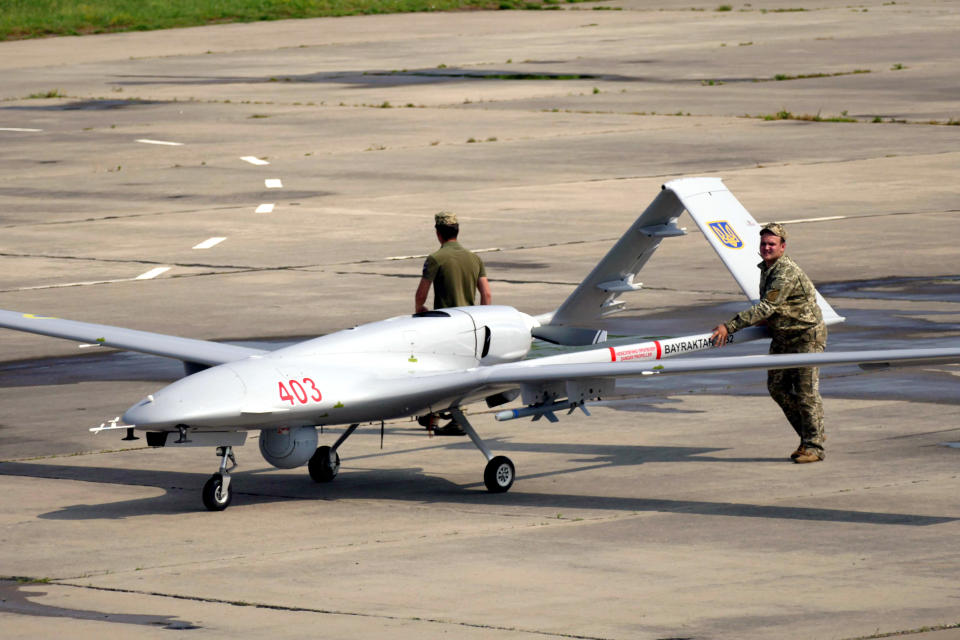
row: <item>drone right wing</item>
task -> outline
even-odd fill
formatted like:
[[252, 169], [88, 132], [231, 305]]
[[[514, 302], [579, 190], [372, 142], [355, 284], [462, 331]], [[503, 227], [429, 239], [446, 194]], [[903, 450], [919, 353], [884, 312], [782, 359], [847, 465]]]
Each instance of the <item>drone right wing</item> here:
[[167, 335], [112, 326], [82, 322], [0, 309], [0, 327], [21, 331], [172, 358], [202, 365], [216, 365], [267, 352], [263, 350], [208, 341]]

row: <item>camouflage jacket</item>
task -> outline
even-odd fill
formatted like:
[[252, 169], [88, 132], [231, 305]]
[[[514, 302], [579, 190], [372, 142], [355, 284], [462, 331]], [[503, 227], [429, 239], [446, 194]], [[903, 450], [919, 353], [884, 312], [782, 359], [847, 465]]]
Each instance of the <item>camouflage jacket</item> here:
[[784, 254], [769, 269], [763, 262], [757, 266], [761, 269], [760, 286], [760, 301], [751, 307], [739, 313], [724, 325], [731, 333], [765, 320], [775, 339], [788, 339], [823, 324], [822, 314], [816, 299], [816, 291], [814, 285], [795, 262]]

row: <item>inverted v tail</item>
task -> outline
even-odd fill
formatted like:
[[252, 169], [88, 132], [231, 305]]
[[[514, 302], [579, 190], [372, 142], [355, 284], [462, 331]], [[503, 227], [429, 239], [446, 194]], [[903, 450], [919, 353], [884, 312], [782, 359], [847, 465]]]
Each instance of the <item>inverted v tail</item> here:
[[[639, 290], [642, 286], [635, 278], [657, 249], [664, 238], [679, 236], [687, 233], [676, 224], [683, 211], [687, 210], [750, 301], [757, 302], [759, 298], [759, 224], [730, 192], [719, 178], [696, 177], [675, 180], [665, 183], [660, 193], [566, 300], [553, 312], [536, 317], [542, 326], [534, 332], [534, 336], [562, 344], [591, 344], [603, 340], [598, 332], [578, 330], [574, 327], [595, 327], [598, 320], [622, 310], [626, 303], [618, 298], [624, 293]], [[844, 321], [818, 292], [817, 297], [827, 325]]]

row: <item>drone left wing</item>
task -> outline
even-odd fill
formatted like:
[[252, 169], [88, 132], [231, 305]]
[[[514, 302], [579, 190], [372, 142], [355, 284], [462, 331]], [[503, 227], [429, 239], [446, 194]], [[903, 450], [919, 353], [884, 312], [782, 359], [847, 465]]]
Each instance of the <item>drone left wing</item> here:
[[544, 361], [549, 358], [493, 366], [480, 370], [483, 382], [490, 387], [498, 385], [515, 385], [520, 387], [526, 408], [501, 412], [496, 419], [503, 420], [527, 416], [554, 418], [551, 412], [582, 407], [584, 402], [611, 396], [616, 378], [691, 373], [704, 373], [758, 369], [774, 369], [858, 364], [863, 368], [883, 368], [895, 366], [954, 363], [960, 362], [960, 348], [935, 348], [931, 349], [910, 349], [830, 352], [816, 353], [684, 358], [668, 361], [610, 362], [570, 364], [550, 364]]
[[668, 361], [620, 362], [583, 364], [547, 364], [539, 367], [536, 360], [490, 367], [484, 381], [491, 384], [549, 382], [575, 380], [586, 378], [607, 378], [630, 377], [665, 374], [702, 373], [759, 369], [775, 369], [859, 364], [866, 368], [881, 368], [891, 366], [955, 363], [960, 362], [960, 348], [927, 349], [905, 349], [786, 354], [684, 358]]
[[99, 324], [88, 323], [5, 310], [0, 310], [0, 327], [116, 348], [172, 358], [203, 365], [216, 365], [238, 360], [267, 352], [263, 350], [202, 340], [186, 338]]

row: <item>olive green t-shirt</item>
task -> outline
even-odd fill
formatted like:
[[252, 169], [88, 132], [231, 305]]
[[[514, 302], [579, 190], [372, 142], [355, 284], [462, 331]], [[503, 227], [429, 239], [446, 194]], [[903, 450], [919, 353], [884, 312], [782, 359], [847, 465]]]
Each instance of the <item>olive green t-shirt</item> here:
[[453, 239], [444, 243], [439, 250], [427, 257], [423, 267], [423, 277], [433, 283], [434, 295], [434, 309], [459, 306], [471, 306], [475, 304], [475, 294], [479, 278], [487, 276], [481, 259]]

